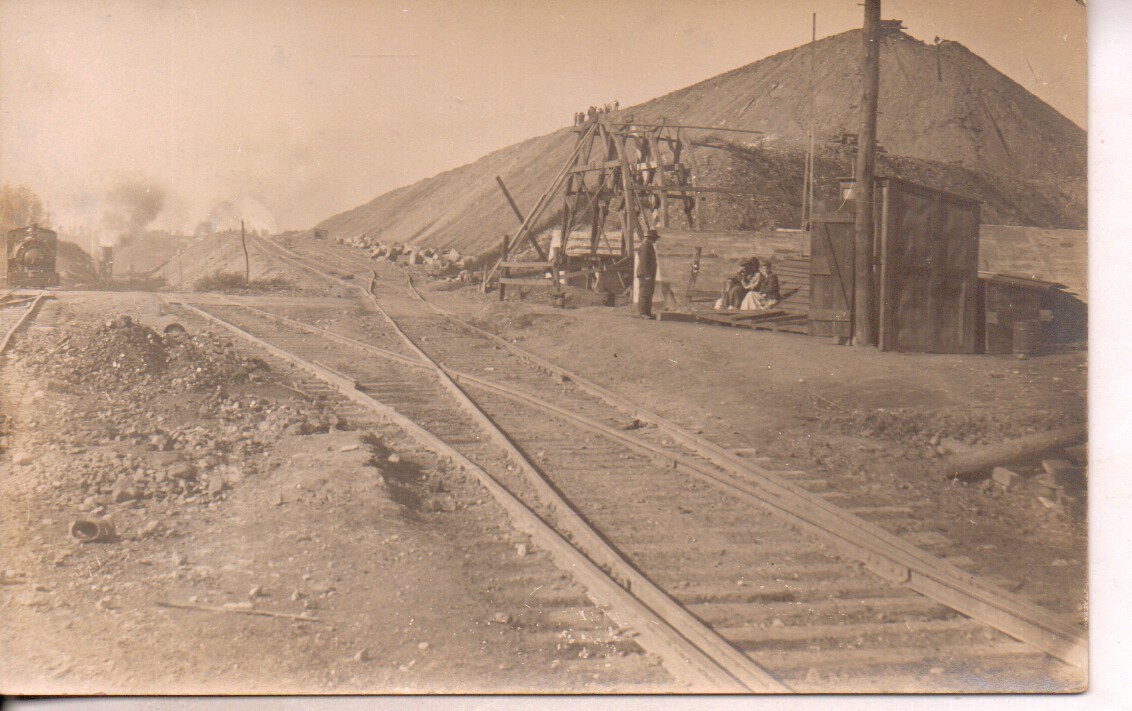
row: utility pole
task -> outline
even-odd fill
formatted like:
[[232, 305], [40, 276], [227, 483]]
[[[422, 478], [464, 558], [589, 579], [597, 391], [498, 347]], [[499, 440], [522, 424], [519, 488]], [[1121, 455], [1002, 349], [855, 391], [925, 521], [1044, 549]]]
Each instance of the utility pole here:
[[250, 285], [250, 262], [246, 242], [245, 229], [244, 220], [241, 220], [241, 239], [245, 260], [245, 286]]
[[877, 117], [879, 91], [880, 47], [880, 0], [864, 0], [865, 14], [863, 31], [862, 98], [862, 125], [858, 138], [858, 158], [855, 174], [854, 195], [856, 204], [855, 227], [854, 331], [853, 344], [857, 346], [876, 346], [875, 312], [873, 275], [874, 215], [873, 203]]

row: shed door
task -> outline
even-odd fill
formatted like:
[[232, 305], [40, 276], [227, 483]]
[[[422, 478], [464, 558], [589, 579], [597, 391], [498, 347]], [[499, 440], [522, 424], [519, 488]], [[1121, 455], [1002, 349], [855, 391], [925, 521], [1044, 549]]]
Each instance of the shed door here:
[[977, 203], [959, 202], [935, 193], [891, 185], [887, 189], [887, 219], [882, 248], [882, 290], [880, 302], [880, 347], [885, 350], [949, 353], [975, 353], [979, 210]]
[[809, 331], [811, 335], [823, 336], [850, 337], [852, 333], [852, 304], [854, 289], [854, 222], [842, 221], [815, 221], [812, 242], [810, 304], [809, 309]]

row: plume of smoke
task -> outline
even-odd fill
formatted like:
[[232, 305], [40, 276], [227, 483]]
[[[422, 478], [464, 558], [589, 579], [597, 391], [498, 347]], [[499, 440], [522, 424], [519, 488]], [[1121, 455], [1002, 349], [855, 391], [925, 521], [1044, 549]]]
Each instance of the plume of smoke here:
[[107, 208], [103, 221], [104, 226], [109, 233], [119, 235], [119, 244], [124, 245], [143, 232], [148, 225], [160, 215], [165, 199], [165, 190], [159, 187], [139, 180], [128, 180], [120, 183], [107, 194]]

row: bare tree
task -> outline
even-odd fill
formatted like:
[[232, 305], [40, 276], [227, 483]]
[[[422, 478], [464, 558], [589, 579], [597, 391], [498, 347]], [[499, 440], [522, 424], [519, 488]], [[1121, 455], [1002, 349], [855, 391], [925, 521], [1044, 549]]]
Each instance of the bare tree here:
[[43, 202], [35, 192], [23, 185], [14, 186], [6, 183], [0, 189], [0, 233], [16, 228], [30, 225], [34, 223], [44, 227], [50, 227], [50, 215], [45, 208]]

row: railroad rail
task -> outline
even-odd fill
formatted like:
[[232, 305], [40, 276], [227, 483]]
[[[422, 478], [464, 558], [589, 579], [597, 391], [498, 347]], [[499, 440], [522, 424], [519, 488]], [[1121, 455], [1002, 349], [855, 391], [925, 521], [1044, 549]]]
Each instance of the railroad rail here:
[[[0, 354], [5, 353], [15, 335], [31, 318], [46, 295], [43, 291], [26, 297], [15, 297], [15, 291], [9, 291], [0, 298]], [[21, 310], [15, 308], [21, 305], [25, 308]]]
[[[831, 504], [788, 479], [790, 472], [769, 472], [664, 419], [636, 408], [614, 394], [435, 308], [422, 315], [423, 298], [414, 289], [401, 298], [392, 292], [370, 302], [388, 321], [378, 345], [330, 331], [299, 320], [244, 307], [206, 307], [212, 317], [270, 334], [267, 323], [291, 328], [291, 344], [312, 333], [385, 360], [385, 368], [399, 368], [396, 378], [372, 381], [354, 365], [363, 359], [342, 355], [327, 371], [349, 397], [373, 396], [427, 429], [443, 445], [459, 449], [508, 488], [634, 592], [655, 590], [649, 609], [665, 608], [707, 624], [729, 643], [721, 647], [700, 629], [678, 633], [709, 655], [720, 651], [719, 670], [736, 649], [755, 661], [746, 689], [770, 690], [764, 668], [781, 684], [797, 690], [859, 689], [862, 670], [877, 690], [953, 689], [974, 668], [1040, 678], [1048, 674], [1045, 652], [1074, 664], [1084, 663], [1083, 641], [1078, 631], [1057, 616], [999, 590]], [[317, 265], [267, 242], [258, 247], [293, 265], [327, 277], [325, 255]], [[461, 402], [461, 423], [430, 421], [441, 395]], [[630, 432], [620, 428], [628, 412], [655, 425]], [[477, 451], [484, 444], [468, 432], [488, 433], [495, 454]], [[432, 394], [422, 399], [421, 375], [433, 370]], [[632, 503], [623, 521], [608, 509], [618, 501]], [[721, 567], [738, 580], [724, 584], [712, 577]], [[685, 543], [672, 541], [672, 521], [680, 522]], [[844, 555], [863, 562], [881, 578], [844, 561]], [[1021, 644], [988, 629], [989, 625], [1025, 642]], [[706, 550], [713, 559], [706, 572], [700, 560]], [[794, 526], [815, 535], [800, 541]], [[848, 674], [855, 680], [851, 688], [837, 683]]]

